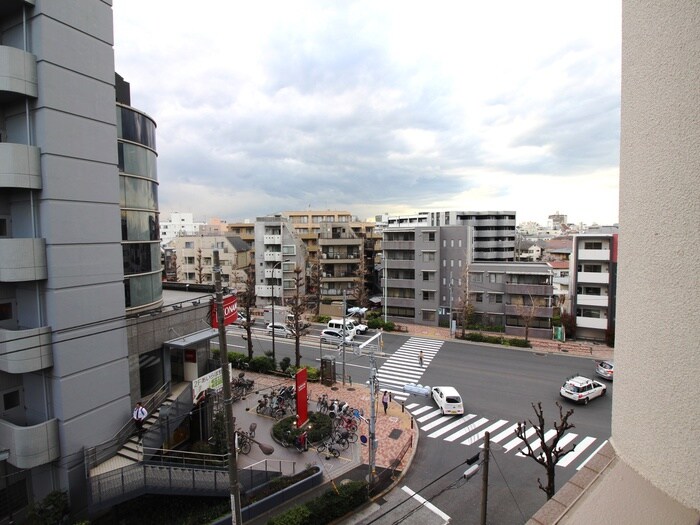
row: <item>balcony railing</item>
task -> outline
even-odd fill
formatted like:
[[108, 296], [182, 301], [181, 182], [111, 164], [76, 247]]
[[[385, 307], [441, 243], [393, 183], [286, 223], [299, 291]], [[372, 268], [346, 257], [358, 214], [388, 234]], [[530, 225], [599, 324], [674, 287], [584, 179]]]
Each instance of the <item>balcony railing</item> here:
[[608, 319], [604, 318], [600, 318], [588, 317], [577, 316], [576, 319], [577, 327], [599, 329], [603, 330], [607, 329], [608, 325]]
[[20, 469], [29, 469], [50, 463], [60, 456], [58, 425], [58, 419], [52, 419], [42, 423], [30, 426], [19, 426], [4, 420], [0, 419], [0, 441], [9, 451], [8, 463]]
[[0, 238], [0, 282], [15, 282], [43, 280], [47, 278], [47, 269], [45, 240], [41, 238]]
[[595, 250], [587, 249], [583, 249], [578, 251], [578, 257], [577, 257], [579, 261], [610, 261], [610, 250], [606, 249]]
[[581, 283], [609, 284], [609, 273], [599, 272], [577, 272], [577, 281], [579, 284]]
[[553, 291], [553, 286], [548, 284], [547, 285], [527, 284], [515, 284], [507, 283], [505, 286], [505, 293], [513, 295], [520, 295], [545, 296], [551, 296]]
[[40, 148], [24, 144], [6, 143], [0, 143], [0, 187], [9, 188], [34, 189], [42, 189], [42, 184], [40, 162]]
[[20, 98], [26, 96], [34, 98], [38, 97], [37, 66], [36, 56], [21, 49], [8, 46], [0, 46], [0, 92], [4, 95], [4, 99]]
[[539, 307], [537, 306], [533, 307], [528, 305], [506, 305], [505, 310], [506, 315], [520, 316], [529, 315], [532, 313], [533, 317], [546, 318], [551, 318], [553, 313], [553, 307]]
[[0, 329], [0, 370], [9, 373], [18, 374], [32, 372], [45, 369], [53, 366], [53, 358], [51, 342], [51, 327], [46, 327], [21, 330], [6, 330]]
[[609, 297], [606, 295], [592, 295], [578, 294], [576, 297], [576, 301], [577, 305], [584, 306], [593, 306], [603, 308], [607, 308], [609, 305]]

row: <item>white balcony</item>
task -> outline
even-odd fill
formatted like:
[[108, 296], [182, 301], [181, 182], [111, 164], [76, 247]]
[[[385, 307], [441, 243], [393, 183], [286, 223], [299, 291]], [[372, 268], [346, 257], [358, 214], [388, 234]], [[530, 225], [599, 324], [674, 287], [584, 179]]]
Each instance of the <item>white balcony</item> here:
[[280, 235], [264, 235], [263, 239], [263, 243], [266, 245], [281, 245], [282, 243], [282, 236]]
[[41, 327], [24, 330], [0, 330], [0, 371], [16, 374], [32, 372], [45, 369], [53, 366], [53, 357], [51, 343], [51, 327]]
[[609, 297], [606, 295], [591, 295], [579, 294], [576, 298], [577, 305], [582, 306], [591, 306], [603, 308], [607, 308], [609, 305]]
[[9, 451], [8, 463], [20, 469], [28, 469], [47, 464], [57, 459], [60, 455], [58, 420], [54, 419], [32, 426], [18, 426], [4, 420], [0, 419], [0, 444]]
[[610, 261], [610, 250], [605, 249], [597, 250], [583, 249], [579, 251], [577, 257], [578, 261]]
[[580, 284], [586, 283], [605, 284], [609, 284], [609, 273], [597, 272], [577, 272], [577, 283]]
[[283, 260], [283, 256], [281, 252], [273, 252], [267, 251], [269, 252], [264, 252], [264, 261], [269, 262], [276, 262], [281, 261]]
[[[268, 285], [256, 285], [255, 289], [257, 297], [272, 298], [273, 294], [272, 286]], [[278, 298], [282, 296], [282, 286], [274, 286], [274, 297]]]
[[23, 144], [7, 143], [0, 143], [0, 187], [11, 188], [32, 189], [34, 190], [42, 188], [42, 184], [40, 162], [40, 148]]
[[283, 273], [282, 269], [278, 268], [272, 269], [267, 267], [264, 271], [264, 277], [270, 279], [268, 278], [282, 279], [283, 275]]
[[598, 329], [603, 330], [607, 329], [608, 325], [608, 318], [603, 318], [581, 317], [576, 317], [577, 327], [586, 328]]
[[47, 279], [47, 266], [45, 240], [41, 238], [1, 238], [0, 243], [0, 282], [12, 282], [35, 281]]
[[3, 93], [5, 99], [10, 98], [14, 95], [18, 98], [27, 96], [34, 98], [38, 97], [37, 64], [36, 56], [21, 49], [8, 46], [0, 46], [0, 92]]

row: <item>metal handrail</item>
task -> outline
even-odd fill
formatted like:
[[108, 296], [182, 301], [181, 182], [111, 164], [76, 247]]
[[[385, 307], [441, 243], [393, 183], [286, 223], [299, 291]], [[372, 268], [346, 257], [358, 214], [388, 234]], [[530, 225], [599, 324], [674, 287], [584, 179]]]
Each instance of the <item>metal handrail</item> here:
[[143, 451], [144, 457], [148, 456], [149, 460], [145, 462], [151, 464], [170, 465], [174, 464], [203, 466], [226, 467], [228, 463], [229, 454], [214, 454], [194, 452], [182, 450], [174, 450], [159, 448], [143, 447]]
[[[114, 437], [92, 447], [85, 448], [84, 452], [86, 473], [86, 477], [89, 477], [89, 473], [92, 468], [97, 465], [116, 455], [117, 451], [126, 443], [136, 430], [136, 428], [132, 418], [131, 417], [117, 432]], [[162, 386], [144, 402], [144, 406], [150, 415], [167, 398], [170, 392], [170, 382], [167, 382]]]

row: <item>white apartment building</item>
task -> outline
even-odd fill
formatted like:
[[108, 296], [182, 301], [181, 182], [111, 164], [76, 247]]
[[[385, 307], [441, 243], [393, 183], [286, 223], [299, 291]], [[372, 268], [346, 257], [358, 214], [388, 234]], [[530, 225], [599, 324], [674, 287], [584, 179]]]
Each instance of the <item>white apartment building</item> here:
[[165, 245], [171, 240], [179, 235], [195, 235], [199, 233], [200, 227], [206, 223], [200, 222], [195, 222], [192, 213], [172, 212], [168, 221], [160, 220], [160, 233], [161, 245]]

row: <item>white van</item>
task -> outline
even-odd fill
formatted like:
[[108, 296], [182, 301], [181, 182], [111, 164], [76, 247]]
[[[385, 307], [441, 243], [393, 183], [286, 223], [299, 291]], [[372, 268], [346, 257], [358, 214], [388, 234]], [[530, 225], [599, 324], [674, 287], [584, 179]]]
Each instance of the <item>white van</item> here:
[[460, 415], [464, 413], [463, 403], [461, 397], [456, 389], [450, 386], [441, 386], [437, 387], [433, 387], [431, 391], [433, 400], [434, 400], [441, 411], [443, 415], [452, 414]]
[[[356, 335], [356, 329], [353, 323], [346, 319], [345, 322], [345, 331], [346, 337], [350, 337], [350, 339], [354, 339]], [[334, 329], [342, 332], [343, 328], [343, 319], [331, 319], [326, 326], [330, 329]]]

